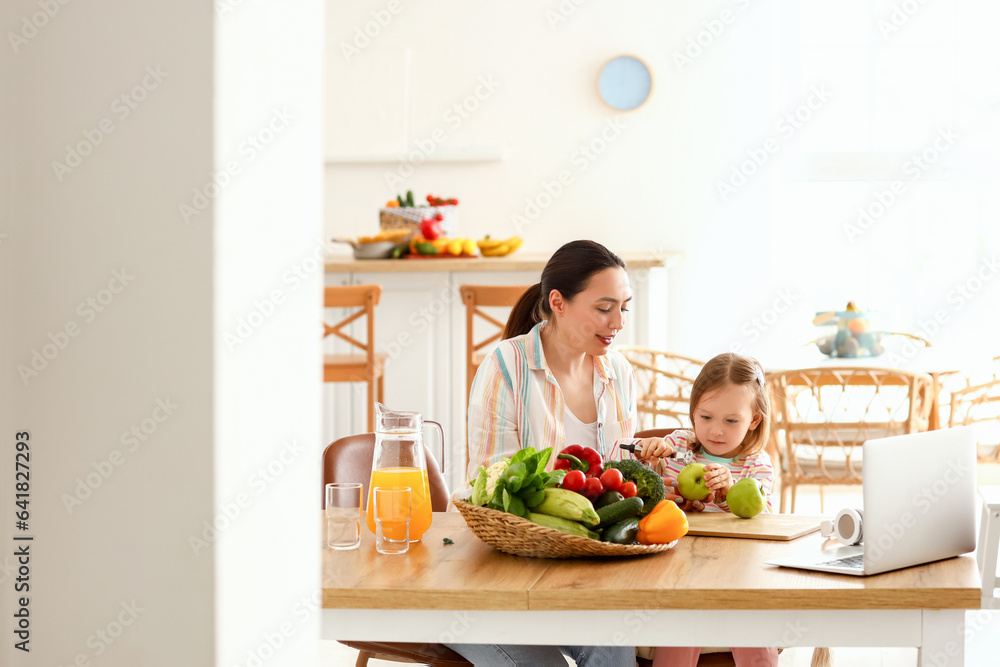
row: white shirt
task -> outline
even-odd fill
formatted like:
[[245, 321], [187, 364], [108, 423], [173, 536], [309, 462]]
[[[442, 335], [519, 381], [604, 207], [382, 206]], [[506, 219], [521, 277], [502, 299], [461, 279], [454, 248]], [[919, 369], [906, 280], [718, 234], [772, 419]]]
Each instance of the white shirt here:
[[599, 449], [598, 430], [598, 423], [596, 420], [590, 424], [585, 424], [574, 415], [567, 406], [564, 411], [565, 415], [565, 442], [567, 446], [572, 445], [580, 445]]

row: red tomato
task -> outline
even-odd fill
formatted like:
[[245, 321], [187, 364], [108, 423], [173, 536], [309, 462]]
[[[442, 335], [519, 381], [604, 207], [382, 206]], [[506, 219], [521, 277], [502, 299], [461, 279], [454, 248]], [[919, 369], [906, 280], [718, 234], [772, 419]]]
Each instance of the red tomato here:
[[619, 491], [625, 481], [622, 474], [619, 470], [613, 468], [609, 468], [600, 475], [600, 481], [606, 491]]
[[633, 482], [629, 481], [624, 483], [618, 490], [620, 494], [621, 493], [623, 497], [628, 498], [633, 497], [637, 495], [637, 485]]
[[604, 492], [604, 488], [599, 478], [595, 477], [587, 477], [581, 493], [588, 498], [593, 499], [599, 496]]
[[587, 480], [586, 476], [581, 470], [572, 470], [566, 474], [561, 485], [564, 489], [576, 492], [581, 492]]

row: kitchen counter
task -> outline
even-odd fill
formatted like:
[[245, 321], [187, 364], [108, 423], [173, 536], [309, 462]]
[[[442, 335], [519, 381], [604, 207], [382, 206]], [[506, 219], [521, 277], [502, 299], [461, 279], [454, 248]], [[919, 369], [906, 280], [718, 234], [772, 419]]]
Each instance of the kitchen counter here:
[[[358, 260], [349, 255], [326, 257], [326, 273], [438, 272], [528, 271], [540, 273], [551, 255], [544, 253], [528, 253], [517, 252], [505, 257], [443, 258], [433, 257], [423, 258], [379, 259]], [[673, 260], [681, 256], [679, 252], [668, 252], [650, 253], [637, 252], [620, 254], [631, 270], [668, 267]]]

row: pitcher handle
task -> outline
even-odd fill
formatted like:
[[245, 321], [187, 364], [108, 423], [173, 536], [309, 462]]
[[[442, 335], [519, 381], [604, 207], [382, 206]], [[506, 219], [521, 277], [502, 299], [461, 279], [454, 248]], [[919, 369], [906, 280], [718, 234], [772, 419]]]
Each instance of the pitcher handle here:
[[436, 427], [439, 434], [441, 446], [441, 454], [440, 469], [443, 475], [445, 472], [445, 454], [446, 450], [443, 427], [440, 423], [432, 420], [424, 420], [424, 426], [432, 425]]

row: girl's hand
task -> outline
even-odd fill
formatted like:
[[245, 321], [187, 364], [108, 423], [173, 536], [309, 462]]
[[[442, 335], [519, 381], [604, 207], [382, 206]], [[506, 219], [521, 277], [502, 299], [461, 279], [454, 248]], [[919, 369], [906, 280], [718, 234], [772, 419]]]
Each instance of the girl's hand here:
[[705, 465], [704, 480], [707, 486], [714, 491], [717, 497], [723, 498], [727, 495], [728, 491], [734, 484], [730, 469], [718, 463], [709, 463]]
[[641, 452], [637, 452], [636, 456], [641, 459], [655, 463], [656, 459], [671, 456], [675, 452], [674, 448], [662, 438], [658, 437], [647, 438], [641, 439], [637, 445], [641, 446]]
[[678, 485], [676, 480], [664, 480], [667, 482], [664, 499], [673, 501], [682, 510], [686, 512], [691, 512], [695, 511], [700, 512], [705, 510], [705, 503], [713, 503], [717, 493], [713, 491], [703, 501], [689, 500], [681, 495], [678, 489]]

